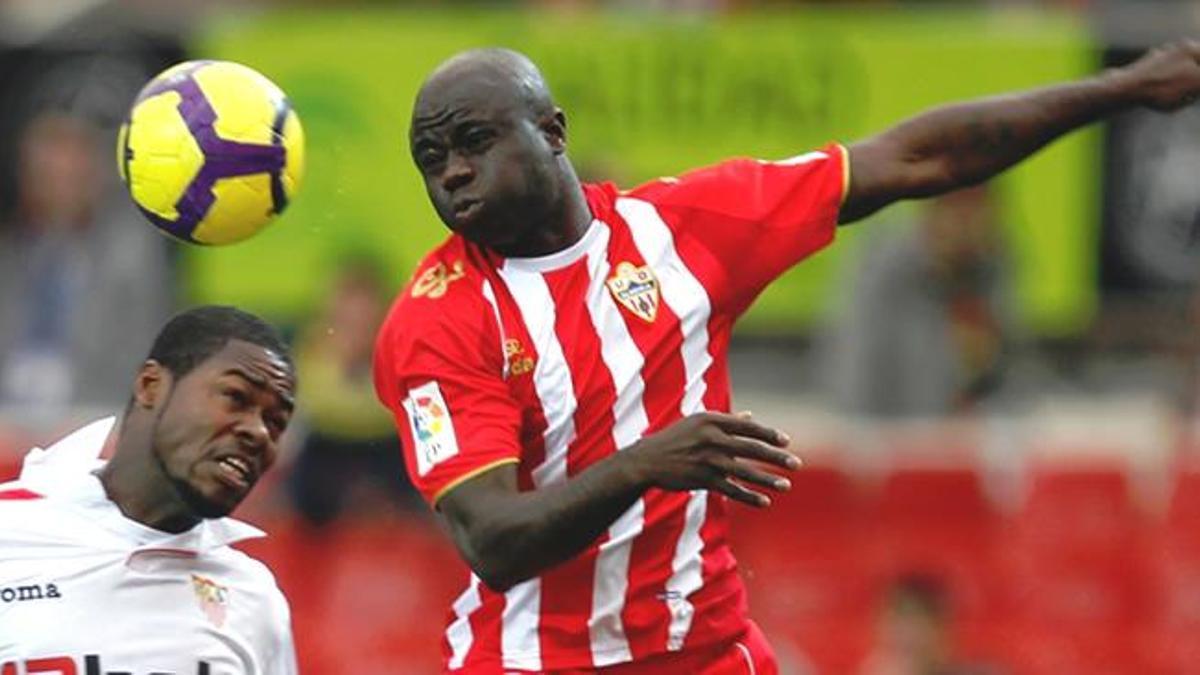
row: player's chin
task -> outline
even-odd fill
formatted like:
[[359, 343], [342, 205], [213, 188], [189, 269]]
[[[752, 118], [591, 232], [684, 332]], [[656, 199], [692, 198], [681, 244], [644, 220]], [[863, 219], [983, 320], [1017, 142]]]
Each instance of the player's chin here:
[[507, 227], [499, 220], [491, 217], [485, 203], [480, 203], [474, 208], [459, 217], [453, 214], [443, 220], [450, 229], [476, 244], [493, 247], [506, 245], [512, 242], [514, 238], [512, 228]]
[[226, 517], [231, 514], [236, 507], [238, 503], [232, 503], [207, 502], [199, 508], [194, 510], [195, 515], [204, 519], [214, 519]]
[[205, 481], [204, 483], [191, 485], [185, 497], [189, 507], [195, 516], [202, 518], [218, 518], [227, 516], [241, 503], [248, 494], [253, 485], [239, 486], [233, 486], [217, 481]]
[[521, 240], [520, 232], [513, 228], [499, 225], [495, 222], [488, 223], [477, 223], [456, 231], [471, 242], [502, 252], [506, 252], [520, 248], [518, 244]]

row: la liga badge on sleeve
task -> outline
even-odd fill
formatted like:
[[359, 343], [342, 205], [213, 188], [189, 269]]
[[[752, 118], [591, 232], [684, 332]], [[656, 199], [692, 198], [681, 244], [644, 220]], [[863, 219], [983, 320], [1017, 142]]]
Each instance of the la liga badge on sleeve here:
[[419, 475], [424, 476], [436, 465], [445, 460], [458, 454], [459, 450], [451, 416], [437, 381], [431, 381], [410, 390], [402, 404], [409, 418], [414, 442]]

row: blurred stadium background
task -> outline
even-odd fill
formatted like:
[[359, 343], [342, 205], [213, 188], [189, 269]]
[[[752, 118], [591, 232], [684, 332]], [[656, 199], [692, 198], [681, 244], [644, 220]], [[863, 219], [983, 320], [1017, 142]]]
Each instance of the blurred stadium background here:
[[[517, 2], [506, 3], [194, 2], [155, 0], [0, 0], [0, 479], [16, 475], [23, 452], [88, 418], [119, 412], [153, 331], [173, 308], [196, 302], [234, 303], [274, 319], [297, 339], [342, 331], [330, 292], [351, 262], [380, 272], [387, 295], [402, 286], [422, 253], [444, 236], [406, 153], [407, 117], [418, 82], [433, 65], [462, 48], [500, 44], [525, 51], [538, 61], [571, 121], [572, 158], [587, 176], [631, 184], [730, 156], [786, 157], [832, 140], [852, 140], [935, 103], [1049, 83], [1120, 64], [1162, 40], [1200, 35], [1200, 12], [1194, 2], [753, 2], [749, 0]], [[1069, 137], [990, 185], [984, 207], [941, 211], [986, 231], [948, 264], [967, 267], [964, 280], [887, 278], [890, 261], [924, 264], [930, 210], [919, 204], [894, 207], [840, 234], [839, 243], [776, 283], [745, 318], [734, 345], [735, 402], [790, 432], [808, 463], [790, 495], [766, 513], [739, 512], [736, 547], [751, 589], [753, 613], [773, 640], [787, 673], [857, 673], [880, 648], [885, 593], [898, 577], [926, 574], [944, 587], [950, 612], [949, 638], [963, 659], [1013, 673], [1200, 673], [1200, 337], [1200, 108], [1168, 117], [1135, 112]], [[328, 518], [296, 507], [295, 461], [324, 422], [312, 414], [291, 433], [289, 457], [241, 513], [273, 534], [246, 547], [271, 563], [291, 601], [303, 673], [436, 673], [443, 617], [466, 572], [423, 510], [349, 483], [344, 511]], [[309, 169], [301, 193], [280, 222], [250, 242], [220, 250], [181, 246], [154, 233], [126, 202], [112, 161], [115, 129], [138, 88], [162, 67], [187, 58], [230, 58], [258, 69], [287, 90], [307, 129]], [[914, 306], [887, 299], [870, 291], [913, 283]], [[370, 426], [371, 422], [334, 410], [333, 424]], [[940, 378], [948, 384], [923, 393], [903, 384]]]

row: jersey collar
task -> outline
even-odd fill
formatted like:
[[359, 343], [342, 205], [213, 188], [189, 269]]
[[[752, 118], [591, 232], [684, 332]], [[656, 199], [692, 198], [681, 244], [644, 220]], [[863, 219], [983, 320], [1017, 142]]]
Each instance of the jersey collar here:
[[576, 242], [566, 248], [544, 256], [532, 257], [511, 257], [503, 259], [505, 268], [538, 273], [547, 272], [566, 267], [582, 258], [592, 247], [604, 228], [599, 226], [597, 220], [593, 219], [584, 233]]
[[19, 482], [21, 486], [52, 499], [61, 499], [82, 510], [87, 518], [95, 521], [108, 532], [117, 535], [126, 545], [133, 544], [139, 549], [149, 549], [196, 553], [217, 548], [248, 539], [264, 537], [265, 533], [257, 528], [232, 518], [205, 519], [189, 530], [177, 534], [160, 531], [126, 517], [106, 495], [96, 473], [105, 463], [99, 456], [116, 423], [116, 417], [108, 417], [86, 425], [47, 448], [34, 448], [25, 457]]

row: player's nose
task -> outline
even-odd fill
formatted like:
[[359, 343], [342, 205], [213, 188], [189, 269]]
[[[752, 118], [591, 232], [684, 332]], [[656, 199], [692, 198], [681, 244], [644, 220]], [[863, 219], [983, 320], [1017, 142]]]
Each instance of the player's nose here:
[[452, 193], [471, 182], [474, 177], [474, 168], [466, 158], [457, 153], [451, 153], [446, 162], [445, 168], [441, 177], [442, 188], [448, 193]]
[[243, 447], [260, 453], [266, 450], [270, 443], [270, 431], [264, 418], [257, 414], [247, 414], [240, 417], [234, 431], [236, 436]]

